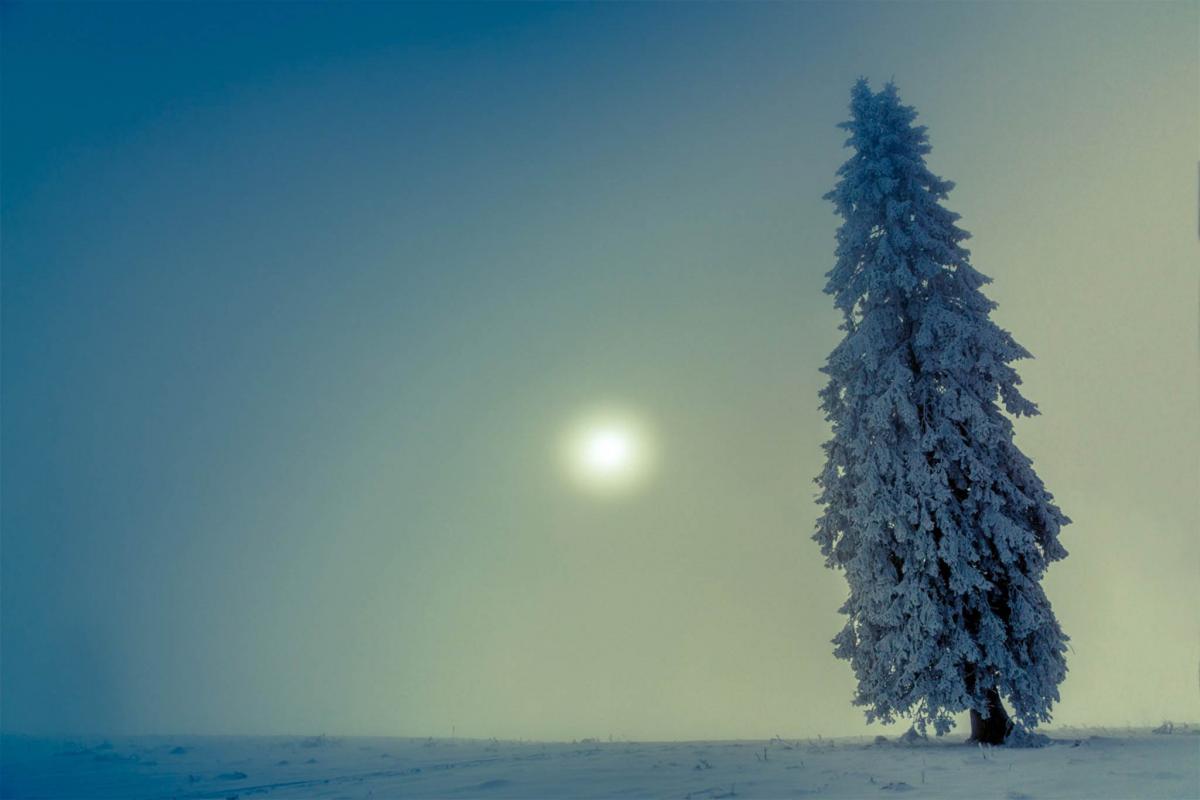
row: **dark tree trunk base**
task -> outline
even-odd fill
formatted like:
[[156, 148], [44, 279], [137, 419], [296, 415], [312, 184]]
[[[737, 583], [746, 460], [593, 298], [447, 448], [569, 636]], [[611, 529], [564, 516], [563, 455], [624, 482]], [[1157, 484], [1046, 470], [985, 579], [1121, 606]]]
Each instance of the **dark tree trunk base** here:
[[971, 734], [969, 742], [993, 745], [1002, 745], [1007, 738], [1013, 727], [1012, 721], [1004, 707], [997, 690], [993, 689], [987, 692], [988, 716], [983, 718], [974, 708], [970, 712]]

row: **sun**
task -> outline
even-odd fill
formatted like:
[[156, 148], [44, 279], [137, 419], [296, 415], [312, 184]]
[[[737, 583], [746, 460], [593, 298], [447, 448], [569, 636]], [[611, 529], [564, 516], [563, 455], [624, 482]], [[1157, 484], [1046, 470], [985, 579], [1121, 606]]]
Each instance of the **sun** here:
[[627, 491], [643, 483], [650, 473], [653, 462], [652, 438], [647, 425], [628, 412], [605, 411], [586, 415], [572, 425], [564, 439], [564, 458], [569, 474], [580, 487], [599, 493], [615, 493]]
[[629, 431], [618, 428], [597, 429], [588, 434], [584, 441], [581, 456], [586, 468], [599, 475], [607, 475], [621, 472], [628, 469], [632, 463], [635, 452], [635, 446]]

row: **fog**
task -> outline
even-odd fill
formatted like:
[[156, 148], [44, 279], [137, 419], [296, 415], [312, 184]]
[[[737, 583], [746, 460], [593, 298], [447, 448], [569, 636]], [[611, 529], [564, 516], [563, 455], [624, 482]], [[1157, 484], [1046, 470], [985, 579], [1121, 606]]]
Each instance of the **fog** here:
[[[931, 169], [958, 184], [946, 205], [959, 214], [1000, 323], [1037, 357], [1017, 366], [1042, 416], [1017, 422], [1017, 441], [1073, 522], [1062, 535], [1070, 556], [1050, 569], [1045, 586], [1072, 646], [1056, 724], [1126, 725], [1199, 718], [1200, 608], [1194, 587], [1200, 564], [1196, 183], [1200, 119], [1197, 4], [807, 4], [784, 5], [12, 5], [3, 14], [3, 317], [0, 727], [19, 732], [351, 733], [534, 738], [722, 738], [864, 733], [849, 667], [830, 653], [846, 588], [810, 540], [826, 425], [818, 408], [819, 368], [839, 337], [839, 316], [822, 290], [838, 222], [822, 195], [833, 186], [853, 80], [894, 81], [931, 132]], [[562, 465], [561, 439], [581, 417], [606, 406], [630, 410], [654, 434], [655, 466], [632, 492], [590, 493]]]

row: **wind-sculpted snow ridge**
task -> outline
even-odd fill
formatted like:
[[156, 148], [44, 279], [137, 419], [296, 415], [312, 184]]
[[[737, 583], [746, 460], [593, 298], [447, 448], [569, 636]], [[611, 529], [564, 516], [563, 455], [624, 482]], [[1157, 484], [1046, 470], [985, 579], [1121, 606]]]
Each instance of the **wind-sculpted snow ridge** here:
[[993, 748], [944, 738], [909, 741], [879, 737], [753, 741], [551, 743], [461, 739], [250, 737], [136, 737], [66, 741], [16, 736], [3, 738], [0, 797], [54, 800], [221, 800], [227, 798], [400, 798], [675, 798], [695, 800], [801, 797], [824, 798], [962, 798], [1119, 800], [1200, 797], [1200, 737], [1184, 734], [1154, 735], [1148, 730], [1074, 731], [1053, 733], [1047, 746], [1030, 749]]

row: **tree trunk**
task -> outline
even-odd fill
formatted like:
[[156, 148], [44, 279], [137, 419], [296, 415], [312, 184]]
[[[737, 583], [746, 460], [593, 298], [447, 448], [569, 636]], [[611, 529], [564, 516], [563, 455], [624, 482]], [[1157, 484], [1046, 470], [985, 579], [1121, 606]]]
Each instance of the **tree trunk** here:
[[1003, 744], [1014, 726], [1003, 705], [997, 689], [992, 689], [987, 692], [988, 717], [982, 717], [974, 708], [970, 712], [971, 735], [969, 741], [993, 745]]

